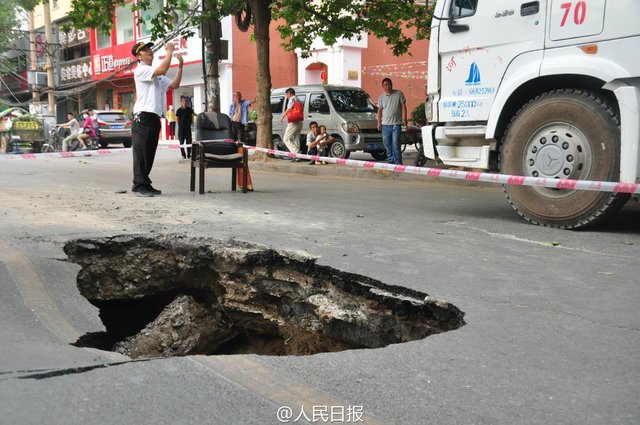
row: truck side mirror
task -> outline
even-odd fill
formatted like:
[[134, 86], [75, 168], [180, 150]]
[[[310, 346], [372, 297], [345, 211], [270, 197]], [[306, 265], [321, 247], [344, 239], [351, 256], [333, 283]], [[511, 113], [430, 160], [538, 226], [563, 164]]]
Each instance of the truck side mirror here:
[[469, 31], [469, 25], [465, 24], [459, 24], [453, 19], [449, 19], [448, 22], [448, 27], [451, 33], [457, 33], [462, 32]]

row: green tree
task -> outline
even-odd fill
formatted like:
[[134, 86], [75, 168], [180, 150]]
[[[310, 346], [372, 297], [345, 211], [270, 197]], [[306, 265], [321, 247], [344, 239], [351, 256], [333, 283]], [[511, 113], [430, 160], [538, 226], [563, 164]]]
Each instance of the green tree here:
[[36, 4], [34, 1], [21, 0], [17, 1], [9, 0], [0, 0], [0, 53], [13, 49], [11, 42], [18, 39], [22, 34], [20, 30], [20, 20], [19, 15], [27, 10], [33, 10]]
[[0, 0], [0, 53], [10, 49], [10, 42], [17, 38], [17, 30], [19, 26], [17, 18], [17, 11], [13, 3], [7, 0]]
[[336, 0], [312, 2], [303, 0], [279, 0], [274, 15], [276, 19], [283, 18], [287, 25], [280, 25], [278, 29], [286, 42], [285, 46], [290, 49], [300, 48], [303, 52], [307, 51], [314, 39], [319, 38], [327, 45], [332, 45], [340, 38], [362, 37], [366, 33], [370, 33], [379, 38], [385, 39], [387, 44], [391, 46], [395, 55], [408, 53], [412, 40], [407, 30], [415, 29], [415, 39], [426, 39], [429, 35], [434, 6], [425, 6], [423, 2], [417, 2], [413, 0], [370, 0], [366, 1], [352, 0]]
[[[239, 27], [246, 30], [252, 25], [257, 51], [257, 84], [258, 138], [257, 145], [261, 147], [271, 146], [271, 125], [270, 98], [271, 82], [269, 56], [269, 27], [272, 20], [283, 19], [286, 24], [278, 26], [285, 48], [292, 50], [299, 47], [304, 53], [308, 51], [314, 39], [319, 37], [329, 46], [339, 38], [364, 37], [367, 32], [386, 40], [396, 55], [408, 53], [412, 40], [404, 30], [413, 30], [417, 39], [428, 37], [432, 15], [432, 6], [424, 6], [413, 0], [326, 0], [313, 2], [306, 0], [205, 0], [204, 9], [196, 13], [191, 12], [195, 7], [186, 0], [165, 0], [164, 6], [151, 21], [153, 39], [160, 39], [164, 35], [176, 31], [185, 36], [191, 35], [192, 31], [179, 25], [185, 23], [176, 12], [181, 10], [188, 19], [189, 23], [197, 27], [202, 22], [219, 19], [228, 15], [235, 15]], [[76, 28], [90, 27], [110, 31], [112, 24], [112, 14], [106, 12], [114, 10], [116, 6], [124, 4], [124, 0], [73, 0], [70, 15]], [[140, 0], [135, 7], [141, 10], [149, 10], [153, 0]]]

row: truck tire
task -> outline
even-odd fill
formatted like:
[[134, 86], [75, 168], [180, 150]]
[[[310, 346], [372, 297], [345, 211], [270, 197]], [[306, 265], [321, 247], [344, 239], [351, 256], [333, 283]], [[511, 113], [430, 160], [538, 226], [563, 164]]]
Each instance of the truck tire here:
[[[620, 122], [615, 107], [604, 97], [593, 92], [576, 89], [566, 89], [547, 92], [528, 102], [513, 118], [507, 129], [500, 153], [500, 166], [502, 174], [536, 177], [550, 179], [565, 179], [603, 181], [618, 181], [620, 166]], [[575, 229], [599, 223], [620, 209], [629, 198], [628, 194], [579, 190], [570, 190], [523, 186], [503, 185], [503, 189], [509, 201], [518, 214], [533, 224], [568, 229]]]
[[13, 149], [11, 141], [11, 136], [1, 136], [0, 139], [0, 152], [3, 153], [8, 153], [13, 152]]

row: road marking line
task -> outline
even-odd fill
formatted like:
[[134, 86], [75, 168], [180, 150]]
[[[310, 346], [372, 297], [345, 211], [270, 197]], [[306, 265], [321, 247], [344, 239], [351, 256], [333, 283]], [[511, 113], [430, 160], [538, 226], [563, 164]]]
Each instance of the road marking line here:
[[[252, 359], [247, 356], [237, 355], [213, 356], [198, 356], [187, 356], [191, 360], [206, 367], [215, 373], [225, 378], [232, 383], [240, 386], [278, 406], [288, 406], [299, 412], [304, 407], [306, 413], [310, 416], [314, 406], [339, 406], [358, 405], [364, 407], [363, 424], [381, 425], [386, 423], [366, 413], [367, 407], [364, 400], [358, 403], [346, 403], [335, 398], [323, 391], [309, 386], [288, 376], [282, 374], [272, 368]], [[276, 409], [272, 414], [276, 419]]]
[[4, 241], [0, 239], [0, 256], [5, 264], [10, 275], [13, 279], [23, 299], [25, 305], [29, 310], [33, 312], [41, 323], [58, 338], [68, 343], [76, 341], [81, 334], [69, 324], [53, 300], [48, 293], [46, 287], [38, 274], [29, 258], [18, 251], [18, 249], [9, 245]]

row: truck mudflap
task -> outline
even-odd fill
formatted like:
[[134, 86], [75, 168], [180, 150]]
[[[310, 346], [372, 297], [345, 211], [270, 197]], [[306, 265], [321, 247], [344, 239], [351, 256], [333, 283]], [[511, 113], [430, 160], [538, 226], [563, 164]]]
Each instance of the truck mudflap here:
[[434, 160], [438, 159], [437, 150], [435, 144], [435, 139], [434, 135], [435, 131], [435, 126], [431, 125], [421, 127], [423, 146], [423, 154], [426, 158]]
[[[422, 138], [424, 146], [424, 157], [435, 160], [440, 164], [451, 166], [474, 168], [488, 169], [489, 165], [490, 151], [490, 145], [472, 146], [466, 146], [442, 144], [438, 145], [437, 140], [447, 140], [447, 129], [441, 126], [430, 125], [422, 127]], [[458, 132], [454, 136], [464, 136], [468, 131], [477, 132], [480, 127], [474, 126], [469, 126], [448, 130], [452, 133]]]
[[618, 80], [606, 84], [604, 88], [613, 92], [617, 98], [620, 111], [621, 130], [620, 181], [628, 183], [635, 183], [640, 177], [640, 116], [637, 111], [640, 111], [640, 79], [632, 79], [631, 82]]

